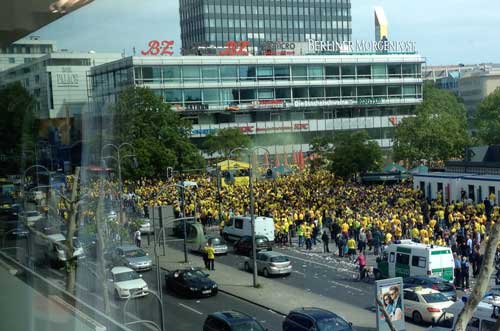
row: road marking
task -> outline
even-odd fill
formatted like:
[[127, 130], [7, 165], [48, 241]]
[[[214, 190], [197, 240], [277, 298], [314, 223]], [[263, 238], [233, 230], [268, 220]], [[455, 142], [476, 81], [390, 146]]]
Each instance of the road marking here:
[[187, 309], [200, 315], [203, 315], [203, 313], [193, 308], [181, 303], [179, 303], [179, 305]]
[[346, 288], [357, 291], [361, 293], [365, 292], [364, 291], [349, 285], [341, 283], [331, 280], [329, 281], [333, 284], [335, 284]]

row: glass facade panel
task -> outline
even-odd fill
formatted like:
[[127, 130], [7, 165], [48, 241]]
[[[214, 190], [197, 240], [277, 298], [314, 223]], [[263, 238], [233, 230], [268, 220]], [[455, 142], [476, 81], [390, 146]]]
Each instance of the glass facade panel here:
[[355, 99], [356, 95], [356, 88], [352, 86], [343, 86], [342, 88], [341, 86], [342, 99]]
[[401, 93], [402, 91], [401, 86], [388, 86], [388, 92], [389, 98], [397, 98], [401, 97]]
[[241, 89], [240, 92], [240, 98], [242, 103], [248, 103], [254, 100], [256, 100], [256, 90], [254, 89]]
[[329, 65], [325, 66], [326, 79], [339, 79], [340, 74], [340, 70], [339, 66], [334, 66]]
[[372, 70], [373, 78], [376, 79], [385, 79], [387, 76], [387, 68], [386, 64], [375, 64], [373, 65], [372, 66]]
[[382, 97], [386, 98], [387, 96], [387, 86], [380, 86], [376, 85], [378, 86], [373, 86], [373, 96], [376, 97]]
[[263, 99], [274, 99], [274, 90], [272, 89], [259, 89], [258, 92], [258, 99], [262, 100]]
[[341, 67], [341, 75], [342, 79], [354, 79], [355, 77], [355, 66], [353, 65], [345, 65]]
[[335, 98], [340, 97], [340, 87], [326, 87], [325, 89], [327, 99], [328, 98]]
[[307, 66], [303, 65], [296, 65], [292, 66], [292, 74], [293, 80], [306, 80], [307, 78]]
[[309, 76], [309, 80], [320, 80], [324, 79], [324, 75], [323, 71], [324, 67], [322, 66], [309, 66], [308, 69]]
[[178, 66], [165, 66], [167, 67], [163, 67], [163, 81], [164, 83], [168, 83], [172, 82], [179, 83], [181, 82], [181, 68]]
[[167, 103], [182, 103], [183, 99], [182, 94], [182, 90], [178, 89], [166, 89], [168, 90], [164, 90], [164, 94], [165, 100]]
[[276, 88], [275, 91], [276, 99], [290, 99], [291, 97], [291, 89], [289, 88]]
[[239, 100], [238, 89], [224, 89], [220, 90], [220, 97], [222, 105], [226, 106], [238, 103]]
[[254, 66], [240, 66], [239, 69], [239, 79], [242, 80], [255, 80], [256, 72], [256, 67]]
[[310, 87], [309, 90], [309, 97], [312, 98], [324, 98], [325, 96], [325, 91], [324, 87]]
[[273, 67], [269, 66], [261, 66], [257, 67], [257, 80], [273, 80]]
[[297, 87], [292, 89], [293, 93], [293, 98], [296, 99], [307, 99], [308, 97], [308, 88], [304, 87]]
[[213, 104], [219, 104], [219, 90], [217, 89], [204, 89], [203, 92], [203, 101], [204, 103]]
[[403, 86], [403, 95], [406, 96], [415, 96], [416, 94], [416, 86], [414, 85], [407, 85]]
[[219, 77], [219, 70], [218, 66], [204, 66], [202, 67], [201, 68], [203, 81], [206, 82], [214, 81], [218, 81]]
[[402, 71], [403, 77], [415, 77], [416, 75], [416, 65], [412, 64], [403, 64], [402, 67]]
[[237, 81], [238, 75], [238, 70], [237, 66], [221, 66], [220, 69], [220, 74], [222, 81]]
[[184, 82], [190, 82], [199, 81], [200, 79], [200, 67], [198, 66], [183, 66], [182, 69], [182, 71]]
[[143, 82], [148, 83], [152, 83], [153, 81], [153, 67], [149, 66], [143, 66], [142, 69], [142, 76]]
[[290, 71], [289, 66], [275, 66], [274, 69], [274, 76], [276, 80], [289, 80], [290, 78]]
[[360, 97], [371, 97], [372, 95], [371, 86], [358, 86], [357, 89], [357, 95]]
[[358, 79], [371, 79], [372, 77], [371, 66], [369, 65], [358, 65], [357, 68], [357, 75]]
[[184, 92], [184, 99], [185, 103], [199, 103], [202, 101], [201, 94], [202, 94], [200, 89], [185, 89]]
[[401, 78], [401, 73], [402, 75], [401, 68], [401, 64], [389, 64], [388, 66], [388, 70], [389, 78]]

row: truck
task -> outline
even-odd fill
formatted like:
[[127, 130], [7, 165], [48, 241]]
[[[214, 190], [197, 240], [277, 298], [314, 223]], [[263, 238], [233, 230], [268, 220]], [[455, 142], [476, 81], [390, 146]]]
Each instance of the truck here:
[[[244, 236], [252, 236], [251, 225], [251, 216], [236, 216], [231, 218], [225, 223], [222, 231], [222, 235], [225, 240], [237, 240]], [[257, 216], [255, 216], [255, 235], [259, 235], [267, 237], [270, 242], [274, 242], [275, 236], [275, 231], [274, 222], [273, 218]]]

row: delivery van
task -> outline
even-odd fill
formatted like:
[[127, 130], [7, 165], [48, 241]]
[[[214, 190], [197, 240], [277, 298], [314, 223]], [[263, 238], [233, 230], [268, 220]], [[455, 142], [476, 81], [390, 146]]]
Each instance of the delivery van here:
[[427, 276], [440, 277], [451, 282], [454, 278], [454, 262], [453, 255], [450, 248], [416, 243], [409, 240], [403, 240], [390, 244], [384, 251], [381, 257], [377, 258], [377, 270], [375, 271], [377, 278], [407, 277], [414, 276]]
[[[251, 216], [237, 216], [231, 218], [225, 223], [222, 231], [222, 235], [225, 240], [237, 240], [244, 236], [252, 236], [251, 227]], [[256, 216], [255, 219], [255, 235], [259, 235], [267, 237], [270, 242], [274, 242], [275, 236], [275, 230], [273, 218]]]

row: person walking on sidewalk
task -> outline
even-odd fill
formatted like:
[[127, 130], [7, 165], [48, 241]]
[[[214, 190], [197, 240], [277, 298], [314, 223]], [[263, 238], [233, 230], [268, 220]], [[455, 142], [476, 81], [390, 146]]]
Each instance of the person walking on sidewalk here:
[[209, 269], [208, 255], [207, 253], [208, 241], [203, 248], [202, 254], [203, 256], [203, 260], [204, 262], [205, 268]]
[[302, 248], [304, 244], [304, 224], [302, 224], [297, 227], [298, 243], [299, 248]]
[[136, 246], [140, 248], [141, 246], [141, 233], [139, 229], [137, 229], [134, 234], [134, 241], [136, 245]]
[[330, 253], [329, 248], [329, 235], [328, 235], [326, 230], [325, 229], [321, 238], [323, 242], [323, 245], [324, 253]]
[[210, 242], [205, 248], [205, 254], [206, 252], [208, 262], [207, 267], [208, 270], [215, 270], [214, 265], [215, 256], [215, 252], [214, 248]]
[[466, 256], [462, 256], [461, 267], [461, 277], [462, 289], [464, 290], [469, 289], [469, 273], [470, 267], [469, 269], [469, 264], [468, 260]]

